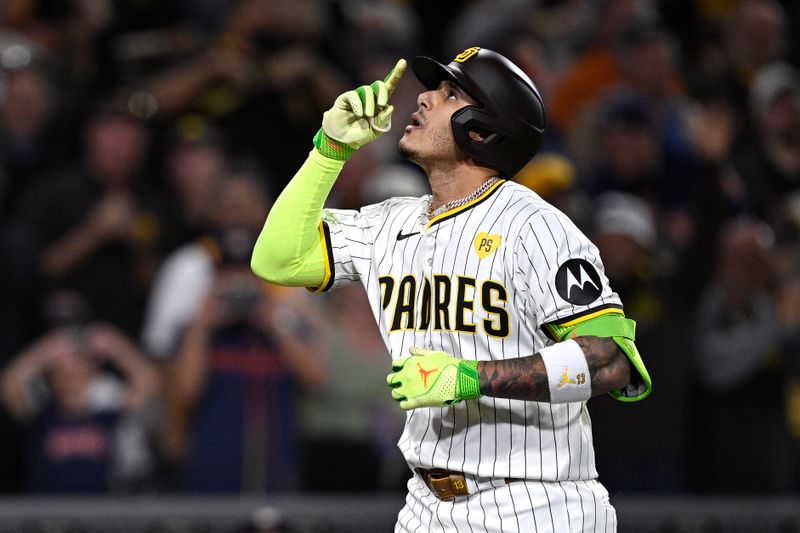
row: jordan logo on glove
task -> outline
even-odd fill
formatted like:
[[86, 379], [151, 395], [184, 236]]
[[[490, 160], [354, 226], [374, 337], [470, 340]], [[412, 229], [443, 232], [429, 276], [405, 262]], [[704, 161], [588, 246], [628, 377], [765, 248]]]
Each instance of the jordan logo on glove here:
[[[413, 409], [421, 407], [447, 407], [462, 401], [481, 397], [477, 360], [462, 360], [444, 352], [415, 347], [409, 349], [412, 356], [396, 359], [392, 363], [392, 372], [387, 377], [387, 382], [392, 389], [392, 398], [400, 403], [402, 409]], [[427, 379], [433, 374], [433, 379]]]
[[438, 368], [430, 369], [432, 370], [425, 370], [417, 361], [417, 366], [419, 370], [420, 376], [422, 377], [423, 381], [423, 387], [427, 387], [427, 383], [428, 375], [439, 370]]

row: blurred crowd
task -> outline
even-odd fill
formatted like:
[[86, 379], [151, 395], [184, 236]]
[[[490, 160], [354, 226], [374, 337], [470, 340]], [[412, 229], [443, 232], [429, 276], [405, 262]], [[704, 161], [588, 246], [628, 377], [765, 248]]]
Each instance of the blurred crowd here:
[[[395, 446], [404, 418], [383, 385], [390, 361], [360, 287], [319, 295], [260, 284], [249, 271], [249, 253], [273, 199], [303, 162], [326, 109], [341, 92], [384, 76], [398, 58], [425, 54], [444, 61], [471, 45], [505, 53], [534, 79], [548, 107], [548, 132], [542, 152], [515, 178], [570, 215], [599, 247], [610, 281], [638, 326], [637, 343], [654, 379], [654, 394], [643, 403], [628, 405], [603, 397], [590, 401], [600, 480], [613, 492], [786, 492], [800, 490], [800, 48], [800, 4], [787, 0], [465, 0], [446, 2], [407, 0], [5, 0], [0, 3], [0, 442], [0, 490], [9, 493], [62, 492], [154, 492], [402, 491], [408, 472]], [[425, 177], [395, 151], [402, 127], [355, 153], [334, 187], [329, 206], [354, 209], [392, 196], [427, 194]], [[406, 124], [421, 86], [408, 75], [395, 93], [395, 125]]]

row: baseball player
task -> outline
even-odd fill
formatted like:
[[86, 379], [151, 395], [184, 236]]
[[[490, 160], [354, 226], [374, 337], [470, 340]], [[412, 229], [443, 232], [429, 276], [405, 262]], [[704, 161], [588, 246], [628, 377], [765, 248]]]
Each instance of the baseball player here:
[[367, 292], [375, 318], [393, 359], [388, 381], [392, 396], [409, 413], [399, 446], [412, 470], [405, 507], [399, 512], [395, 531], [467, 531], [476, 532], [615, 531], [617, 517], [595, 468], [591, 424], [586, 403], [591, 396], [608, 393], [623, 401], [637, 401], [649, 395], [652, 383], [634, 344], [634, 322], [624, 316], [620, 299], [609, 287], [597, 249], [565, 215], [510, 178], [538, 151], [545, 129], [545, 109], [533, 82], [504, 56], [475, 46], [460, 53], [448, 66], [423, 56], [412, 61], [413, 71], [425, 89], [399, 143], [399, 151], [425, 171], [433, 193], [419, 198], [394, 198], [356, 210], [322, 209], [325, 200], [348, 156], [389, 129], [393, 109], [388, 100], [407, 67], [402, 58], [385, 79], [340, 95], [324, 117], [309, 157], [275, 202], [254, 250], [251, 265], [257, 275], [272, 282], [322, 291], [360, 282]]

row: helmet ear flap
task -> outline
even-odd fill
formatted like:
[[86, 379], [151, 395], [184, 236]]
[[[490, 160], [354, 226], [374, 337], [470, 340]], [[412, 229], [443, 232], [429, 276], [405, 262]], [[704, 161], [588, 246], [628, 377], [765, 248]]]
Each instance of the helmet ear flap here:
[[467, 114], [467, 110], [472, 106], [468, 106], [455, 111], [451, 117], [451, 127], [456, 144], [461, 150], [474, 159], [474, 154], [472, 148], [473, 139], [470, 136], [469, 121], [470, 123], [471, 113]]
[[456, 145], [466, 154], [479, 163], [498, 170], [501, 177], [509, 179], [519, 170], [513, 147], [505, 145], [514, 144], [512, 138], [493, 127], [493, 116], [484, 110], [473, 106], [465, 106], [451, 115], [451, 125]]

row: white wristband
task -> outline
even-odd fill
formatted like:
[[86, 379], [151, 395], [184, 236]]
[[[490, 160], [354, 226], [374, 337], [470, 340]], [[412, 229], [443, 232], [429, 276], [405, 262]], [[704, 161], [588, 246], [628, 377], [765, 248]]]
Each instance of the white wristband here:
[[586, 401], [591, 397], [591, 383], [588, 365], [586, 358], [580, 346], [574, 340], [570, 339], [542, 349], [538, 352], [542, 358], [547, 372], [549, 385], [551, 403], [564, 403]]

